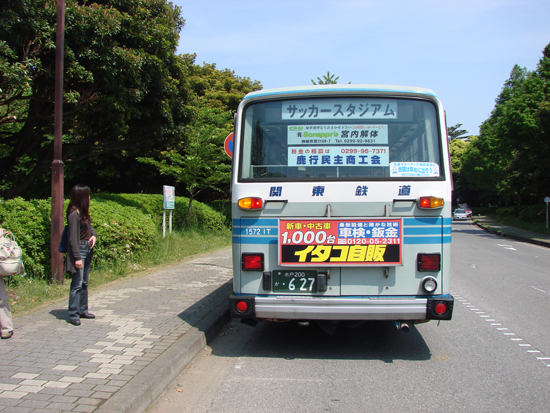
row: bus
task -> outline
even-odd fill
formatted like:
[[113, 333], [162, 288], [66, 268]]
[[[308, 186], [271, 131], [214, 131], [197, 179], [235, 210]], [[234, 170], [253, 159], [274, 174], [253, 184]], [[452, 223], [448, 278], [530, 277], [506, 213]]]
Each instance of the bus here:
[[376, 85], [340, 85], [334, 84], [260, 90], [247, 94], [236, 112], [233, 142], [233, 167], [231, 180], [233, 240], [233, 293], [230, 297], [230, 315], [252, 325], [260, 321], [280, 321], [354, 323], [371, 320], [391, 320], [405, 332], [413, 324], [434, 320], [451, 320], [454, 300], [450, 292], [450, 253], [452, 225], [452, 180], [444, 108], [434, 92], [425, 88]]

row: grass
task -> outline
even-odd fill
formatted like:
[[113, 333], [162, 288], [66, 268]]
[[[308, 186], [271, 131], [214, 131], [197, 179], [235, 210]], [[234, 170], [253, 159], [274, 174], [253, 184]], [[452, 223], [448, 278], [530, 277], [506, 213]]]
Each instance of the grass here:
[[546, 229], [546, 222], [525, 222], [518, 218], [509, 217], [497, 216], [493, 214], [485, 214], [486, 216], [495, 220], [501, 223], [514, 227], [533, 232], [543, 234], [550, 234], [550, 229]]
[[546, 223], [534, 222], [525, 222], [520, 220], [516, 218], [502, 217], [503, 218], [498, 218], [499, 222], [526, 230], [535, 232], [543, 234], [550, 234], [550, 230], [546, 228]]
[[[110, 282], [123, 278], [139, 275], [143, 272], [162, 268], [162, 266], [171, 265], [187, 260], [198, 254], [209, 252], [231, 245], [231, 231], [221, 232], [203, 232], [197, 231], [177, 232], [167, 235], [164, 239], [160, 235], [157, 241], [156, 246], [153, 250], [131, 262], [116, 262], [112, 263], [98, 260], [93, 266], [90, 275], [89, 288], [92, 290]], [[39, 280], [28, 277], [13, 276], [5, 278], [10, 308], [14, 316], [22, 315], [53, 302], [68, 299], [70, 284], [70, 278], [65, 278], [64, 284], [52, 283], [45, 280]]]

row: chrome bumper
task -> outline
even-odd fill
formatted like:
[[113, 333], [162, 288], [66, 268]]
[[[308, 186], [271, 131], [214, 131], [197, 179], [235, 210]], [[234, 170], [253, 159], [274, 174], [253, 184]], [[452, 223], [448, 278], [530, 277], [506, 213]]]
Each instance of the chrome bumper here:
[[[452, 297], [411, 298], [407, 297], [378, 298], [312, 297], [290, 296], [260, 296], [250, 297], [232, 295], [230, 299], [232, 316], [236, 318], [271, 319], [316, 320], [424, 320], [437, 318], [442, 319], [450, 319], [452, 314]], [[443, 317], [434, 317], [430, 310], [432, 301], [443, 300], [450, 303], [450, 312]], [[244, 299], [249, 300], [249, 309], [246, 313], [236, 312], [234, 304]]]

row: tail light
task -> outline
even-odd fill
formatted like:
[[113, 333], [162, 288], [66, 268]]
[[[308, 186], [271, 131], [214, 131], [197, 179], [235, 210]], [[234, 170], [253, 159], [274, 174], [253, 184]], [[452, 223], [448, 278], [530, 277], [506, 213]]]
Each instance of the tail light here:
[[444, 201], [442, 198], [430, 196], [423, 196], [425, 197], [420, 197], [418, 201], [418, 204], [421, 209], [439, 209], [443, 207], [444, 205]]
[[249, 307], [248, 303], [245, 301], [238, 301], [235, 305], [235, 309], [240, 313], [245, 313], [247, 310], [248, 312]]
[[440, 271], [441, 265], [441, 258], [439, 253], [433, 253], [425, 254], [427, 253], [422, 253], [417, 255], [417, 271]]
[[434, 306], [434, 310], [436, 314], [440, 315], [440, 316], [444, 314], [448, 311], [448, 307], [446, 303], [444, 302], [439, 302]]
[[263, 205], [263, 201], [262, 198], [254, 197], [246, 197], [248, 198], [243, 198], [239, 199], [238, 204], [240, 208], [250, 210], [257, 210], [262, 209]]
[[264, 253], [242, 253], [242, 271], [263, 271], [264, 267]]
[[251, 319], [255, 318], [255, 296], [235, 296], [233, 295], [229, 297], [230, 308], [231, 318]]
[[435, 298], [428, 298], [427, 307], [427, 319], [447, 320], [451, 320], [452, 316], [454, 300], [452, 296], [447, 297]]

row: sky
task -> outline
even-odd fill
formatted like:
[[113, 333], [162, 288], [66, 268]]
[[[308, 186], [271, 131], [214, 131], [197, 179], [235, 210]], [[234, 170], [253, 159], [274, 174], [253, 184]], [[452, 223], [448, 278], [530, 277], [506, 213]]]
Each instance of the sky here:
[[447, 126], [459, 124], [471, 135], [479, 135], [479, 125], [491, 115], [497, 97], [515, 64], [535, 71], [546, 45], [550, 43], [550, 0], [316, 0], [171, 0], [179, 7], [186, 22], [180, 34], [178, 54], [196, 53], [196, 64], [215, 63], [218, 70], [231, 69], [237, 76], [259, 81], [264, 88], [310, 85], [329, 72], [339, 77], [338, 83], [381, 84], [425, 87], [434, 91], [442, 102], [447, 114]]

